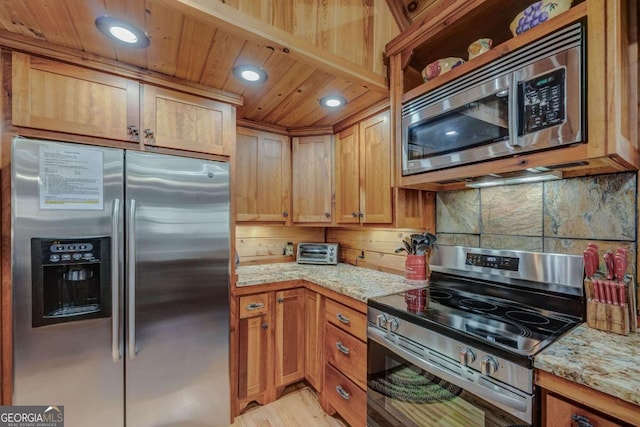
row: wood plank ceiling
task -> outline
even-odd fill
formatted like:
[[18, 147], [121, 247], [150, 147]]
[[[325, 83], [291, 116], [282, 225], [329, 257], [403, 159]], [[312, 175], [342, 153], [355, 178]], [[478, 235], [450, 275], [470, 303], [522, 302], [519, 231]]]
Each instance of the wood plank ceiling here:
[[[313, 28], [315, 40], [307, 40], [241, 11], [241, 0], [214, 1], [196, 0], [3, 0], [0, 4], [0, 46], [19, 46], [21, 42], [36, 43], [84, 56], [97, 57], [118, 61], [138, 68], [143, 71], [149, 70], [210, 88], [242, 95], [244, 100], [237, 113], [238, 118], [265, 123], [288, 129], [313, 128], [330, 126], [372, 105], [387, 100], [389, 95], [381, 51], [387, 41], [398, 33], [397, 26], [381, 35], [387, 39], [381, 41], [373, 35], [376, 29], [386, 28], [393, 20], [382, 21], [365, 6], [387, 6], [383, 0], [363, 0], [352, 2], [361, 4], [360, 19], [351, 18], [351, 22], [341, 21], [339, 16], [333, 18], [341, 27], [340, 31], [327, 29], [327, 17], [320, 16], [322, 4], [341, 4], [336, 0], [295, 2], [270, 0], [272, 11], [280, 7], [289, 14], [278, 19], [297, 19], [298, 33], [304, 29], [305, 22]], [[94, 20], [103, 14], [125, 19], [145, 30], [151, 40], [150, 46], [144, 50], [114, 45], [95, 28]], [[269, 75], [267, 82], [259, 86], [244, 84], [234, 78], [231, 71], [234, 66], [247, 63], [261, 66]], [[319, 106], [318, 99], [329, 94], [341, 94], [349, 103], [336, 111]], [[334, 47], [342, 45], [354, 58], [346, 59], [318, 46], [318, 39], [331, 37]], [[354, 48], [346, 38], [350, 33], [362, 35]], [[306, 9], [292, 9], [291, 3], [306, 5]], [[376, 42], [379, 52], [373, 52], [371, 46]], [[323, 19], [325, 28], [315, 28]], [[385, 14], [391, 16], [387, 8]]]

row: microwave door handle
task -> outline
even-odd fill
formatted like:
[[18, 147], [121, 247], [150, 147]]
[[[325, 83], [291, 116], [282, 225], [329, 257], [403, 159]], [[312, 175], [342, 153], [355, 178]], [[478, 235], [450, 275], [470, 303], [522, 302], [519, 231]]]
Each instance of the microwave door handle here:
[[510, 85], [509, 114], [510, 118], [509, 123], [509, 145], [514, 146], [521, 146], [518, 133], [521, 118], [520, 115], [520, 104], [521, 100], [519, 95], [518, 78], [518, 72], [511, 73]]

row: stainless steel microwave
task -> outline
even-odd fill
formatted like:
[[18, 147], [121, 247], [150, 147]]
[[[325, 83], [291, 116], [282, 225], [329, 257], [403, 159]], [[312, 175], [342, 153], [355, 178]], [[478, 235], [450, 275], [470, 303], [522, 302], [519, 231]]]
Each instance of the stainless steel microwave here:
[[402, 110], [402, 175], [409, 175], [576, 143], [585, 142], [584, 25], [578, 22], [541, 39], [404, 104]]

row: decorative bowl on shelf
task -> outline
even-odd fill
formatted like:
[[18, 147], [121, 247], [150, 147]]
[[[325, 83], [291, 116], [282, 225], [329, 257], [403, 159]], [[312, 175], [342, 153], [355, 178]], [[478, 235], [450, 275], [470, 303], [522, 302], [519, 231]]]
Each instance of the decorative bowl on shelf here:
[[444, 74], [454, 68], [460, 65], [465, 62], [462, 58], [452, 57], [445, 58], [439, 59], [427, 65], [422, 71], [422, 76], [425, 82], [429, 81], [438, 76]]
[[492, 39], [488, 38], [481, 38], [470, 44], [467, 50], [468, 52], [468, 61], [488, 51], [492, 48]]
[[510, 25], [510, 29], [513, 35], [516, 36], [523, 33], [532, 28], [558, 15], [567, 10], [571, 7], [572, 0], [540, 0], [533, 3], [515, 17]]

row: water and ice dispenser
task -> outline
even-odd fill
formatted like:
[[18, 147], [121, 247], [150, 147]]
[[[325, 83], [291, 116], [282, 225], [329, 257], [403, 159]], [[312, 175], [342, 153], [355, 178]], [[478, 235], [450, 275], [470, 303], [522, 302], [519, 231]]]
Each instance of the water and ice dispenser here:
[[92, 238], [64, 239], [36, 238], [31, 239], [32, 280], [32, 326], [36, 327], [72, 321], [111, 316], [111, 281], [110, 237], [105, 237]]

